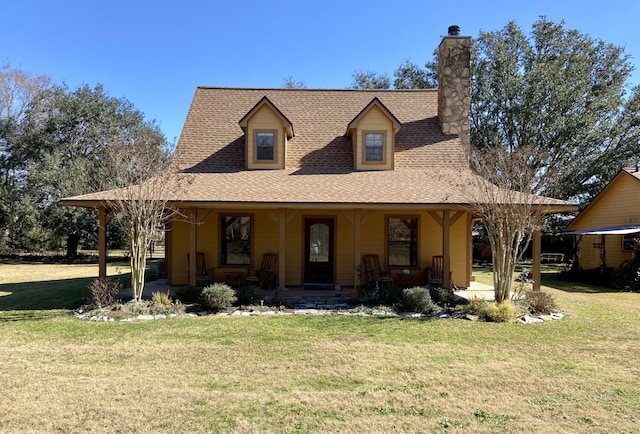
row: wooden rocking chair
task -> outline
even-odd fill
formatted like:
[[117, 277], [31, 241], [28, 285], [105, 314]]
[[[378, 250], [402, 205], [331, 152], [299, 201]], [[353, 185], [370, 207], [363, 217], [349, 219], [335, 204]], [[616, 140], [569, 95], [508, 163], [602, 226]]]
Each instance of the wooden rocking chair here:
[[[213, 276], [213, 272], [215, 268], [206, 268], [205, 254], [202, 252], [196, 252], [196, 286], [201, 287], [205, 287], [211, 284], [214, 280]], [[191, 270], [190, 256], [191, 255], [187, 254], [188, 266], [188, 270]]]
[[275, 285], [277, 275], [276, 271], [277, 261], [278, 258], [276, 253], [265, 253], [263, 256], [262, 263], [260, 269], [251, 268], [247, 270], [247, 276], [245, 280], [247, 284], [259, 287], [268, 290], [272, 289]]
[[[432, 260], [432, 264], [431, 268], [427, 272], [427, 281], [430, 286], [439, 285], [444, 285], [444, 256], [433, 256]], [[454, 290], [456, 288], [452, 280], [452, 274], [450, 270], [449, 275], [449, 281], [451, 285]]]
[[393, 279], [390, 272], [387, 270], [382, 270], [378, 256], [379, 255], [373, 254], [367, 254], [363, 256], [363, 260], [364, 268], [366, 275], [368, 283], [375, 283], [376, 287], [385, 286], [383, 287], [391, 286], [393, 282]]

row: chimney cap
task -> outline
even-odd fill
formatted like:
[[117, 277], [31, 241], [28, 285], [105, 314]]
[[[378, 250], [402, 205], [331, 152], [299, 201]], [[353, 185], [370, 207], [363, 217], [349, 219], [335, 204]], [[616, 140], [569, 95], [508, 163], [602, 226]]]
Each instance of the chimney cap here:
[[448, 27], [448, 35], [451, 36], [459, 36], [461, 30], [459, 25], [452, 25]]

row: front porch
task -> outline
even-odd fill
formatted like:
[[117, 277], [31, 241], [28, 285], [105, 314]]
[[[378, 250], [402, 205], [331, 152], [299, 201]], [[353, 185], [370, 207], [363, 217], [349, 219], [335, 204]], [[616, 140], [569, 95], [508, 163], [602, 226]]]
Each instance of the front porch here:
[[[279, 290], [263, 291], [264, 300], [273, 300], [277, 295], [283, 299], [292, 299], [295, 303], [299, 299], [301, 303], [309, 305], [345, 304], [351, 304], [358, 299], [357, 289], [351, 288], [343, 288], [341, 294], [337, 295], [335, 290], [311, 290], [300, 287], [291, 287], [280, 291], [280, 295], [275, 292]], [[489, 285], [477, 282], [471, 282], [471, 285], [467, 288], [455, 291], [455, 295], [466, 299], [479, 298], [489, 301], [494, 300], [494, 288]], [[169, 292], [172, 297], [175, 297], [175, 290], [181, 286], [173, 286], [169, 284], [167, 279], [157, 279], [157, 280], [146, 283], [143, 292], [143, 298], [151, 298], [154, 292]], [[120, 292], [119, 296], [124, 299], [130, 299], [132, 296], [131, 288], [125, 288]]]

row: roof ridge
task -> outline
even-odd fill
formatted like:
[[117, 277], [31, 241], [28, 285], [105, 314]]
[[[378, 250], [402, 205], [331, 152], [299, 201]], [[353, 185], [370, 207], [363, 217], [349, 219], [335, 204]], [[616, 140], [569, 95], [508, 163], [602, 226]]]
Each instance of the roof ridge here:
[[202, 85], [197, 87], [198, 89], [209, 90], [230, 90], [261, 91], [305, 92], [316, 92], [320, 91], [341, 92], [376, 93], [398, 93], [409, 92], [414, 93], [429, 92], [433, 92], [437, 91], [437, 88], [422, 89], [363, 89], [341, 88], [285, 88], [253, 87], [237, 87], [211, 86]]

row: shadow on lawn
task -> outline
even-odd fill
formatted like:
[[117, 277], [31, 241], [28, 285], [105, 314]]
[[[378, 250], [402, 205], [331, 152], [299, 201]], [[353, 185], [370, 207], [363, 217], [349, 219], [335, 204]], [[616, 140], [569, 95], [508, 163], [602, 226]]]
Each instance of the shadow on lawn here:
[[628, 292], [628, 291], [607, 286], [595, 285], [579, 282], [564, 280], [559, 280], [559, 273], [549, 272], [545, 273], [543, 272], [541, 277], [542, 285], [547, 286], [562, 291], [572, 293], [585, 293], [590, 294], [605, 293]]
[[[0, 284], [0, 321], [11, 321], [33, 319], [44, 319], [64, 315], [68, 315], [70, 311], [87, 303], [90, 299], [89, 285], [94, 281], [94, 277], [18, 283]], [[130, 274], [124, 274], [117, 277], [123, 281], [130, 279]]]
[[[569, 264], [561, 263], [547, 263], [541, 265], [541, 284], [545, 286], [566, 292], [575, 293], [606, 293], [625, 292], [621, 290], [605, 286], [578, 282], [559, 279], [560, 272], [568, 269]], [[492, 266], [489, 264], [474, 264], [473, 269], [474, 273], [492, 273]], [[517, 266], [516, 271], [518, 273], [524, 269], [531, 270], [533, 264], [527, 263], [522, 263]]]

